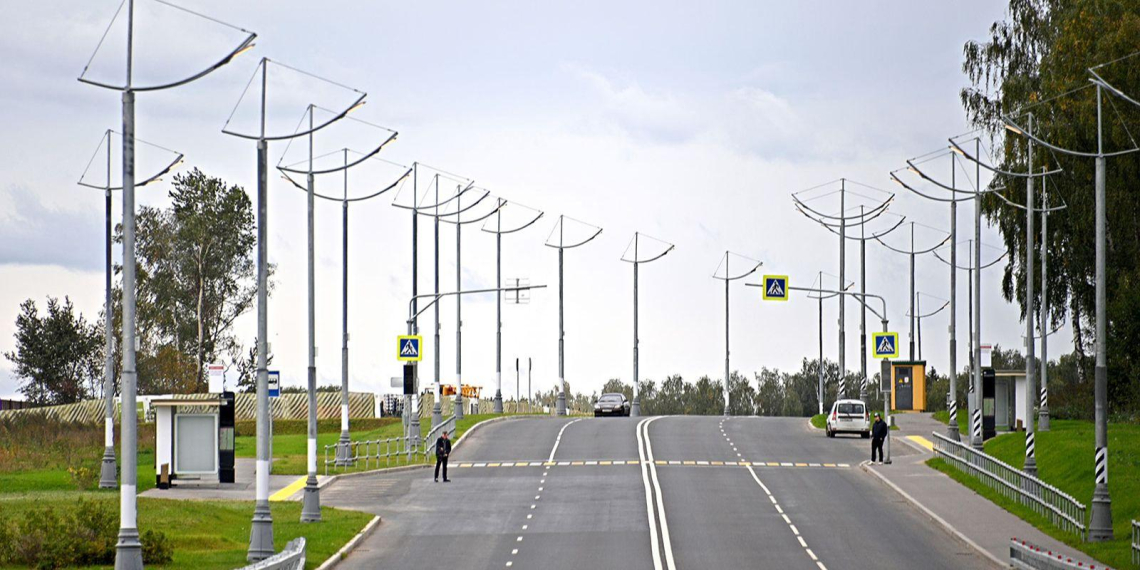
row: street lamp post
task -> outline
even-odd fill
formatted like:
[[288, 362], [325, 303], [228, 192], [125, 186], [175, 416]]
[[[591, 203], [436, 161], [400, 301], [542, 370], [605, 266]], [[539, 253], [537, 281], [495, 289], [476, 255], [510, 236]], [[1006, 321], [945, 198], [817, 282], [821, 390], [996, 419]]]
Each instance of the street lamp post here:
[[[496, 242], [496, 286], [502, 288], [502, 234], [515, 233], [537, 222], [545, 213], [513, 202], [509, 205], [516, 207], [520, 207], [537, 213], [532, 217], [528, 216], [526, 223], [503, 230], [502, 224], [502, 208], [508, 204], [506, 200], [499, 198], [498, 202], [499, 206], [495, 213], [495, 229], [489, 229], [486, 224], [482, 227], [483, 231], [495, 234]], [[503, 413], [501, 360], [502, 356], [502, 296], [496, 298], [496, 389], [493, 404], [493, 412], [497, 414]], [[518, 362], [516, 358], [516, 373], [518, 370]], [[518, 411], [518, 404], [516, 400], [516, 414]], [[516, 399], [519, 392], [516, 388]]]
[[268, 174], [268, 141], [286, 140], [303, 137], [320, 130], [344, 117], [353, 109], [362, 104], [366, 94], [357, 90], [353, 90], [357, 96], [354, 103], [328, 120], [303, 131], [277, 135], [266, 131], [269, 59], [264, 57], [260, 62], [254, 76], [260, 75], [259, 112], [259, 129], [256, 134], [230, 130], [229, 125], [233, 118], [233, 112], [222, 129], [223, 133], [257, 142], [257, 169], [258, 173], [257, 192], [258, 222], [257, 299], [258, 330], [257, 345], [257, 455], [255, 482], [255, 504], [247, 560], [260, 561], [274, 554], [272, 517], [269, 505], [269, 484], [271, 432], [269, 412], [267, 360], [268, 356], [268, 232], [267, 228]]
[[946, 237], [934, 246], [921, 250], [915, 249], [915, 242], [914, 231], [916, 223], [912, 221], [910, 225], [910, 249], [902, 249], [891, 246], [881, 239], [876, 240], [886, 248], [897, 253], [907, 255], [909, 259], [910, 292], [909, 297], [909, 310], [908, 315], [910, 324], [909, 341], [909, 359], [914, 361], [916, 344], [915, 331], [916, 317], [917, 313], [915, 308], [916, 290], [916, 278], [915, 274], [916, 256], [932, 252], [951, 240], [951, 233], [947, 233]]
[[137, 383], [136, 354], [137, 348], [136, 323], [135, 180], [135, 92], [165, 90], [191, 82], [207, 75], [226, 64], [237, 55], [251, 46], [257, 34], [211, 19], [213, 21], [244, 33], [244, 40], [217, 63], [184, 78], [169, 83], [138, 86], [133, 81], [134, 0], [127, 0], [125, 80], [124, 84], [111, 84], [84, 77], [90, 65], [90, 60], [77, 80], [93, 85], [121, 92], [122, 98], [123, 275], [122, 322], [122, 380], [121, 384], [122, 404], [122, 436], [121, 441], [123, 469], [120, 485], [120, 526], [116, 548], [116, 570], [132, 570], [143, 567], [137, 522], [137, 421], [136, 405]]
[[[106, 160], [105, 182], [101, 185], [86, 181], [87, 173], [99, 153], [98, 148], [78, 182], [79, 185], [104, 191], [105, 199], [105, 291], [104, 318], [105, 340], [104, 379], [103, 387], [105, 407], [104, 424], [105, 446], [101, 462], [99, 488], [113, 488], [118, 486], [118, 473], [114, 448], [114, 422], [115, 400], [114, 365], [114, 344], [112, 286], [113, 263], [112, 256], [113, 235], [112, 212], [112, 192], [122, 190], [122, 186], [112, 186], [112, 135], [116, 132], [108, 128], [99, 147], [105, 146]], [[183, 159], [183, 155], [136, 138], [136, 142], [144, 144], [177, 156], [159, 172], [140, 182], [136, 182], [135, 187], [139, 188], [160, 180], [162, 176], [174, 169]]]
[[[633, 417], [640, 417], [639, 378], [639, 362], [638, 311], [638, 266], [643, 263], [647, 263], [659, 259], [674, 249], [674, 244], [667, 244], [665, 251], [649, 259], [639, 260], [639, 243], [640, 233], [636, 231], [632, 243], [633, 253], [632, 258], [627, 259], [624, 253], [621, 259], [626, 262], [631, 263], [633, 268], [633, 400], [629, 414]], [[649, 238], [659, 242], [656, 238]], [[629, 246], [625, 253], [629, 252]]]
[[[544, 244], [548, 247], [556, 248], [558, 252], [559, 278], [559, 334], [558, 341], [559, 363], [559, 389], [556, 402], [556, 415], [563, 416], [567, 415], [566, 389], [564, 361], [564, 250], [579, 247], [593, 240], [602, 232], [602, 228], [560, 215], [559, 220]], [[593, 233], [583, 240], [567, 245], [564, 240], [565, 221], [568, 219], [586, 227]], [[552, 243], [555, 229], [558, 234], [557, 244]]]
[[[726, 250], [721, 264], [724, 268], [724, 277], [718, 277], [719, 266], [711, 277], [725, 281], [725, 369], [723, 390], [724, 400], [724, 415], [728, 417], [730, 408], [730, 394], [729, 390], [730, 370], [730, 293], [729, 285], [731, 281], [742, 279], [756, 272], [764, 263]], [[730, 258], [733, 254], [740, 257], [750, 263], [751, 268], [746, 272], [733, 276], [730, 270]]]

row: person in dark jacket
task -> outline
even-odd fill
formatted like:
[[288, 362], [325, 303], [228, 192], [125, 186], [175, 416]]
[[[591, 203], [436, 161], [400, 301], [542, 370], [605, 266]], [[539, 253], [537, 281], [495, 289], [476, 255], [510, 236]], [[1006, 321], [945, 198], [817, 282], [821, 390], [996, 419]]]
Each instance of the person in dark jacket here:
[[437, 439], [435, 447], [437, 461], [435, 468], [435, 482], [439, 482], [440, 468], [442, 464], [444, 482], [451, 482], [448, 478], [447, 471], [448, 458], [452, 448], [448, 433], [447, 431], [444, 431], [441, 437]]
[[872, 463], [876, 463], [876, 453], [878, 457], [878, 463], [883, 463], [883, 449], [884, 441], [888, 434], [889, 429], [886, 423], [882, 419], [880, 413], [875, 413], [875, 420], [872, 427], [872, 455], [871, 459]]

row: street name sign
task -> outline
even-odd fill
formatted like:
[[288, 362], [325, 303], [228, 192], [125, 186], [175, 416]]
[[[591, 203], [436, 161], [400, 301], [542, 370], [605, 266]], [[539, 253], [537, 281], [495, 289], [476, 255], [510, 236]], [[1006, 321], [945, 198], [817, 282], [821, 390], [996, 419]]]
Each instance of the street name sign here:
[[787, 301], [789, 297], [788, 284], [788, 276], [784, 275], [764, 275], [763, 280], [763, 300]]
[[422, 337], [417, 335], [405, 335], [398, 337], [398, 360], [405, 362], [418, 362], [422, 360]]

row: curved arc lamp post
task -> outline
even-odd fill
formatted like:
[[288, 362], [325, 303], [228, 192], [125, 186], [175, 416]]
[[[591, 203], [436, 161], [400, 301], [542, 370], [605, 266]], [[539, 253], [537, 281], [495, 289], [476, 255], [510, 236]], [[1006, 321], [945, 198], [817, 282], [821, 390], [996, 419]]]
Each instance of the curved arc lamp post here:
[[[835, 183], [831, 182], [796, 192], [791, 195], [795, 206], [800, 213], [833, 231], [833, 226], [838, 225], [839, 249], [840, 283], [846, 283], [846, 247], [848, 226], [857, 226], [861, 227], [861, 252], [864, 263], [862, 267], [862, 291], [866, 291], [865, 258], [865, 249], [866, 239], [863, 229], [866, 224], [884, 214], [894, 201], [895, 194], [844, 178], [839, 178], [840, 189], [830, 193], [804, 200], [800, 195]], [[848, 215], [846, 205], [847, 185], [849, 181], [856, 185], [868, 187], [887, 194], [885, 199], [868, 209], [860, 209], [859, 215]], [[839, 381], [837, 397], [842, 399], [846, 394], [846, 329], [845, 302], [846, 296], [839, 295], [839, 336], [838, 349]], [[830, 215], [809, 206], [807, 202], [828, 196], [838, 192], [840, 199], [839, 215]], [[861, 364], [862, 378], [860, 382], [860, 396], [865, 397], [867, 379], [866, 368], [866, 315], [864, 310], [861, 316]], [[824, 221], [831, 221], [830, 225]]]
[[[207, 19], [245, 33], [244, 39], [223, 57], [210, 66], [177, 80], [165, 83], [145, 85], [136, 84], [133, 77], [134, 51], [134, 0], [126, 0], [126, 40], [125, 81], [121, 84], [113, 84], [85, 77], [95, 53], [77, 78], [81, 82], [122, 93], [123, 280], [122, 319], [122, 360], [121, 377], [122, 409], [134, 411], [136, 407], [137, 383], [136, 353], [137, 347], [136, 327], [135, 208], [135, 96], [137, 92], [166, 90], [195, 81], [226, 65], [242, 52], [252, 48], [256, 34], [211, 18]], [[131, 570], [143, 568], [143, 563], [137, 523], [137, 413], [123, 414], [122, 423], [121, 452], [123, 469], [120, 487], [120, 525], [116, 547], [115, 566], [117, 570]], [[164, 2], [164, 5], [204, 18], [204, 16]]]
[[[439, 227], [440, 219], [439, 208], [446, 206], [470, 192], [475, 192], [474, 181], [416, 161], [413, 165], [413, 194], [411, 207], [398, 203], [399, 193], [393, 200], [392, 206], [412, 211], [412, 305], [416, 305], [421, 297], [418, 293], [418, 221], [420, 214], [433, 218], [434, 242], [434, 294], [440, 294], [439, 243]], [[434, 396], [431, 425], [433, 429], [442, 422], [441, 389], [440, 331], [441, 321], [438, 303], [433, 303], [435, 309], [434, 314], [433, 376]], [[434, 190], [435, 202], [431, 204], [420, 203], [418, 180], [421, 168], [431, 173], [429, 184]], [[461, 189], [443, 201], [439, 201], [439, 183], [442, 178], [457, 183]], [[411, 423], [415, 429], [419, 429], [420, 404], [418, 370], [417, 365], [416, 393], [413, 397], [415, 413], [411, 416]], [[418, 332], [418, 316], [421, 312], [416, 310], [415, 329]], [[473, 207], [483, 200], [484, 195], [468, 208]], [[424, 199], [429, 195], [425, 191]]]
[[[268, 390], [268, 208], [268, 142], [288, 140], [311, 135], [338, 121], [363, 104], [365, 93], [273, 61], [263, 57], [222, 129], [222, 133], [257, 142], [257, 202], [258, 214], [257, 309], [258, 323], [257, 348], [257, 454], [255, 485], [255, 504], [247, 560], [259, 561], [274, 555], [272, 518], [268, 500], [269, 494], [270, 449], [271, 443]], [[319, 124], [312, 122], [308, 128], [290, 133], [271, 133], [266, 131], [269, 67], [271, 63], [307, 75], [352, 91], [357, 94], [355, 101], [343, 110], [334, 112], [332, 118]], [[260, 74], [259, 103], [259, 129], [257, 133], [247, 133], [230, 129], [229, 125], [247, 91]]]
[[620, 260], [632, 264], [633, 272], [633, 397], [630, 413], [632, 417], [640, 417], [639, 380], [639, 348], [638, 325], [638, 268], [640, 264], [652, 262], [663, 257], [675, 248], [675, 245], [655, 238], [650, 238], [668, 246], [665, 251], [648, 259], [639, 259], [639, 244], [640, 232], [635, 232], [631, 244], [627, 246], [625, 254], [629, 251], [631, 245], [633, 249], [633, 256], [629, 260], [624, 253]]
[[[882, 231], [878, 231], [869, 236], [866, 233], [866, 223], [859, 224], [860, 230], [860, 236], [846, 236], [848, 240], [860, 241], [860, 274], [861, 290], [866, 293], [866, 243], [871, 240], [886, 236], [902, 225], [906, 221], [906, 216], [900, 215], [898, 221], [892, 226]], [[860, 399], [865, 400], [867, 396], [867, 386], [868, 382], [866, 341], [867, 337], [866, 316], [866, 307], [861, 307], [860, 338], [861, 366]], [[814, 218], [801, 209], [797, 208], [800, 213], [816, 222], [835, 235], [841, 235], [842, 231], [836, 229], [839, 225]], [[878, 213], [868, 217], [865, 222], [875, 219], [888, 212], [887, 208], [880, 208]], [[820, 406], [824, 405], [821, 398]], [[862, 206], [860, 206], [862, 218]], [[830, 298], [838, 295], [825, 297]]]
[[[556, 416], [563, 416], [567, 415], [566, 384], [565, 379], [564, 354], [564, 250], [582, 246], [598, 237], [602, 232], [603, 228], [561, 215], [543, 245], [558, 249], [559, 280], [559, 334], [558, 339], [559, 369], [558, 373], [559, 389], [556, 401]], [[587, 237], [579, 241], [569, 244], [564, 241], [564, 227], [566, 219], [595, 230]], [[554, 232], [558, 231], [557, 242], [553, 242]]]
[[1007, 129], [1051, 150], [1074, 157], [1093, 158], [1095, 162], [1094, 190], [1095, 194], [1095, 280], [1096, 344], [1094, 389], [1095, 395], [1095, 434], [1094, 471], [1095, 485], [1092, 502], [1088, 536], [1089, 541], [1104, 541], [1113, 539], [1111, 501], [1108, 485], [1107, 394], [1107, 338], [1106, 259], [1107, 255], [1106, 240], [1107, 215], [1106, 208], [1106, 159], [1136, 152], [1139, 148], [1108, 152], [1104, 151], [1102, 91], [1107, 90], [1112, 95], [1139, 107], [1140, 102], [1122, 92], [1103, 79], [1095, 70], [1108, 64], [1101, 64], [1088, 70], [1096, 90], [1097, 128], [1097, 148], [1095, 152], [1082, 151], [1060, 147], [1038, 137], [1029, 128], [1024, 128], [1008, 115], [1002, 117]]
[[[348, 407], [348, 174], [350, 169], [363, 163], [397, 138], [397, 132], [384, 128], [388, 135], [376, 147], [350, 162], [348, 149], [342, 149], [343, 164], [329, 168], [315, 169], [313, 148], [316, 105], [309, 105], [306, 111], [309, 122], [307, 169], [278, 164], [277, 168], [288, 181], [299, 187], [287, 174], [304, 175], [306, 179], [307, 209], [307, 282], [308, 356], [307, 379], [308, 420], [307, 431], [307, 474], [302, 503], [301, 522], [316, 522], [321, 520], [319, 489], [317, 475], [317, 401], [315, 279], [315, 189], [317, 175], [343, 174], [342, 215], [343, 219], [342, 299], [342, 367], [341, 390], [341, 433], [335, 456], [336, 466], [346, 466], [352, 463], [349, 453], [350, 443]], [[404, 176], [373, 196], [381, 194], [403, 180]]]
[[[810, 293], [806, 296], [818, 300], [819, 338], [819, 354], [817, 370], [818, 374], [817, 401], [818, 414], [824, 414], [824, 403], [826, 394], [825, 390], [824, 359], [824, 338], [823, 333], [824, 329], [823, 316], [823, 300], [838, 297], [840, 294], [822, 294], [814, 295]], [[820, 289], [823, 285], [823, 275], [839, 278], [834, 275], [820, 271], [817, 280]], [[846, 291], [855, 285], [853, 281], [842, 288]]]
[[[472, 219], [464, 220], [461, 214], [470, 210], [492, 196], [489, 190], [478, 188], [482, 193], [475, 203], [466, 208], [462, 208], [462, 200], [458, 196], [455, 205], [455, 211], [437, 215], [436, 219], [444, 223], [455, 225], [456, 231], [456, 291], [462, 291], [462, 260], [461, 253], [463, 225], [483, 222], [501, 210], [509, 202], [497, 198], [494, 208], [488, 212]], [[462, 296], [456, 296], [456, 388], [455, 415], [456, 419], [462, 419], [465, 414], [463, 407], [464, 403], [462, 392]]]
[[[113, 235], [112, 212], [112, 192], [122, 190], [122, 186], [114, 186], [111, 179], [112, 165], [112, 134], [117, 132], [109, 128], [80, 178], [77, 184], [89, 188], [103, 190], [105, 195], [105, 285], [104, 314], [105, 352], [103, 392], [105, 405], [104, 424], [104, 452], [101, 460], [99, 488], [115, 488], [118, 484], [118, 472], [114, 446], [114, 422], [115, 400], [114, 365], [114, 345], [112, 283], [113, 262], [112, 257]], [[136, 138], [136, 141], [176, 155], [175, 159], [157, 173], [135, 184], [135, 188], [143, 187], [151, 183], [160, 181], [162, 177], [183, 162], [183, 154], [147, 142]], [[104, 143], [106, 148], [106, 177], [103, 185], [85, 182], [86, 175]]]
[[[495, 212], [495, 224], [494, 229], [488, 228], [489, 220], [482, 226], [481, 231], [495, 234], [496, 246], [496, 288], [502, 288], [502, 235], [516, 233], [531, 226], [544, 216], [544, 212], [513, 202], [509, 203], [510, 206], [522, 208], [534, 213], [533, 217], [529, 215], [524, 223], [515, 225], [506, 229], [502, 228], [502, 208], [508, 206], [508, 202], [499, 197], [499, 207]], [[502, 356], [502, 295], [496, 298], [496, 386], [493, 404], [493, 412], [497, 414], [503, 413], [501, 360]], [[516, 400], [516, 414], [518, 410], [518, 404]], [[518, 367], [516, 362], [516, 372]]]
[[[723, 389], [724, 397], [724, 415], [728, 417], [730, 406], [730, 392], [728, 387], [730, 376], [730, 294], [730, 282], [742, 279], [756, 272], [764, 263], [726, 250], [721, 264], [725, 270], [725, 277], [718, 276], [715, 269], [712, 278], [725, 281], [725, 372]], [[732, 254], [754, 263], [749, 270], [738, 275], [733, 275], [730, 271], [730, 258]]]

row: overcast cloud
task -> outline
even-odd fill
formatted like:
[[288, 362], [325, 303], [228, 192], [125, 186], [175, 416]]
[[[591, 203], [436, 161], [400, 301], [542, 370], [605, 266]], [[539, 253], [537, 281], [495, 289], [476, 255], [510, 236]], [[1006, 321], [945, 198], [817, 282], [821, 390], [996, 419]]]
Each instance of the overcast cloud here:
[[[635, 230], [675, 243], [677, 250], [641, 270], [641, 371], [645, 378], [723, 374], [723, 283], [710, 277], [725, 249], [763, 260], [766, 272], [792, 275], [793, 284], [809, 285], [820, 270], [838, 274], [836, 238], [794, 212], [788, 193], [842, 177], [894, 191], [886, 173], [967, 129], [958, 99], [962, 45], [1003, 15], [1002, 4], [798, 2], [349, 2], [184, 0], [183, 5], [258, 32], [257, 48], [215, 74], [174, 91], [139, 94], [138, 137], [186, 153], [187, 164], [253, 191], [255, 144], [219, 133], [261, 55], [367, 90], [370, 103], [353, 115], [401, 131], [382, 156], [406, 164], [418, 160], [468, 177], [497, 194], [546, 211], [536, 227], [503, 237], [503, 275], [550, 285], [525, 306], [504, 306], [504, 390], [512, 394], [514, 358], [534, 358], [535, 387], [551, 388], [557, 372], [557, 254], [542, 242], [561, 213], [605, 228], [598, 240], [566, 253], [567, 379], [575, 390], [594, 391], [610, 377], [631, 378], [631, 267], [619, 259]], [[119, 95], [75, 81], [119, 3], [115, 0], [61, 0], [50, 3], [16, 3], [0, 25], [0, 115], [8, 133], [0, 142], [0, 350], [10, 350], [17, 306], [22, 299], [69, 294], [88, 318], [96, 318], [102, 296], [102, 195], [74, 185], [105, 128], [118, 128]], [[352, 387], [383, 392], [399, 370], [391, 349], [403, 329], [410, 292], [410, 214], [384, 197], [352, 206], [350, 283]], [[271, 175], [270, 254], [279, 282], [270, 306], [271, 342], [285, 384], [302, 384], [305, 364], [304, 197]], [[757, 290], [733, 284], [732, 366], [748, 375], [764, 366], [791, 369], [817, 353], [816, 303], [794, 296], [789, 304], [762, 304]], [[317, 201], [319, 383], [340, 380], [340, 204]], [[157, 77], [206, 60], [228, 35], [200, 33], [157, 19], [147, 37], [167, 40], [162, 49], [136, 51], [142, 70]], [[494, 304], [490, 298], [463, 302], [463, 379], [494, 390]], [[868, 247], [868, 289], [887, 295], [892, 328], [905, 334], [907, 259], [874, 244]], [[1000, 273], [985, 276], [985, 341], [1020, 347], [1018, 311], [1000, 300]], [[463, 231], [463, 284], [470, 288], [494, 283], [494, 239], [471, 225]], [[901, 194], [892, 209], [931, 226], [948, 227], [946, 207]], [[924, 324], [924, 356], [942, 371], [947, 363], [946, 312]], [[442, 381], [455, 381], [455, 304], [442, 303]], [[948, 298], [946, 267], [932, 257], [918, 260], [919, 291]], [[451, 290], [455, 284], [454, 227], [441, 228], [441, 288]], [[420, 292], [431, 289], [431, 224], [420, 223]], [[858, 310], [848, 303], [847, 367], [858, 369]], [[966, 362], [965, 274], [960, 276], [958, 363]], [[835, 358], [837, 306], [826, 307], [825, 351]], [[168, 182], [139, 192], [139, 204], [165, 206]], [[253, 341], [253, 315], [236, 323], [242, 342]], [[0, 397], [14, 393], [15, 385], [0, 361]], [[858, 249], [853, 243], [847, 254], [849, 279], [858, 274]], [[431, 311], [419, 323], [433, 358]], [[972, 209], [964, 207], [958, 227], [972, 229]], [[289, 99], [278, 120], [295, 123]], [[274, 165], [286, 146], [275, 142], [269, 150]], [[111, 74], [116, 59], [108, 57], [99, 70]], [[999, 243], [995, 232], [987, 228], [984, 241]]]

